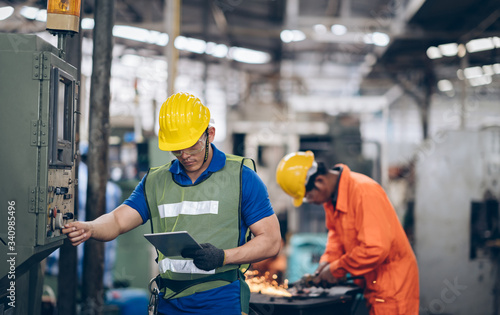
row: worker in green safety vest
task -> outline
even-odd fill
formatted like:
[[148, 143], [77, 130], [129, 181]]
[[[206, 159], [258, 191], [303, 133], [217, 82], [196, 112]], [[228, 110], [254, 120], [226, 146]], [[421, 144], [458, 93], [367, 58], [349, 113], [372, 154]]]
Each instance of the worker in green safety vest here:
[[[162, 166], [150, 169], [128, 199], [113, 211], [89, 222], [73, 222], [66, 225], [63, 231], [75, 246], [91, 238], [103, 241], [108, 241], [150, 220], [152, 233], [187, 231], [201, 245], [201, 249], [185, 249], [180, 256], [168, 257], [158, 251], [159, 276], [155, 278], [160, 292], [156, 309], [159, 314], [248, 314], [250, 293], [240, 266], [275, 256], [280, 249], [281, 239], [279, 223], [270, 203], [267, 189], [256, 173], [253, 160], [224, 153], [214, 146], [215, 129], [210, 123], [210, 110], [195, 96], [185, 93], [177, 93], [168, 98], [162, 106], [160, 112], [159, 149], [173, 153], [176, 159]], [[253, 236], [250, 240], [248, 236], [250, 231]]]

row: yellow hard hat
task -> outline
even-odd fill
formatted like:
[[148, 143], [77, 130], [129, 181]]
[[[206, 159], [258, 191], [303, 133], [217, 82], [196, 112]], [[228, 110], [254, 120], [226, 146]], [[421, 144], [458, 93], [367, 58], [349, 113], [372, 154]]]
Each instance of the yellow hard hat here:
[[277, 182], [284, 191], [293, 198], [293, 203], [295, 207], [299, 207], [302, 203], [306, 192], [305, 189], [307, 175], [314, 162], [314, 154], [310, 150], [305, 152], [294, 152], [287, 155], [281, 159], [277, 168], [276, 177]]
[[182, 150], [191, 147], [197, 142], [209, 125], [210, 117], [210, 112], [208, 108], [202, 104], [198, 98], [190, 94], [181, 92], [171, 95], [162, 105], [160, 110], [159, 119], [160, 130], [159, 131], [159, 149], [165, 151], [173, 151]]

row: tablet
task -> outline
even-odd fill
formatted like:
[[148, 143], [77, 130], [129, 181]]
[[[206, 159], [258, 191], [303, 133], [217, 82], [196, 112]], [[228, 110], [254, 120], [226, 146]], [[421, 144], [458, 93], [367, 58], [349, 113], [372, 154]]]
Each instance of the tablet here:
[[202, 249], [202, 248], [187, 231], [177, 231], [175, 232], [171, 232], [148, 234], [144, 234], [145, 238], [158, 250], [164, 255], [168, 257], [177, 256], [181, 256], [181, 252], [185, 249], [190, 248], [197, 248]]

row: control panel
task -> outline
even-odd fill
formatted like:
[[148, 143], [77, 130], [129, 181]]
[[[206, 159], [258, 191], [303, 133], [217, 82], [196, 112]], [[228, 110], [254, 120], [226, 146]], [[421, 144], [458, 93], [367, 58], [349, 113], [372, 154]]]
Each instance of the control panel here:
[[75, 181], [72, 170], [60, 169], [49, 169], [48, 177], [47, 200], [47, 224], [46, 229], [47, 237], [53, 237], [61, 235], [61, 230], [66, 223], [74, 220], [74, 201]]

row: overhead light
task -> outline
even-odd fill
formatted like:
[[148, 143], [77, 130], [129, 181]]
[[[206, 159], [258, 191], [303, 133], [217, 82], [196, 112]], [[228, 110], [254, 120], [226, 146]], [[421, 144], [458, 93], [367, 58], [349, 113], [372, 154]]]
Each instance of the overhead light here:
[[483, 76], [469, 79], [469, 83], [472, 85], [470, 86], [478, 86], [490, 84], [492, 81], [492, 80], [491, 76], [488, 76], [487, 75]]
[[238, 47], [233, 47], [229, 49], [229, 54], [228, 54], [230, 58], [236, 61], [252, 64], [263, 64], [268, 62], [272, 59], [269, 54], [264, 52]]
[[327, 32], [327, 29], [325, 25], [321, 24], [317, 24], [313, 26], [314, 31], [319, 34], [323, 34]]
[[468, 53], [472, 53], [486, 50], [490, 50], [494, 48], [495, 48], [495, 46], [492, 40], [492, 38], [480, 38], [482, 39], [477, 39], [469, 41], [466, 45]]
[[123, 25], [115, 25], [112, 32], [113, 36], [142, 42], [145, 42], [145, 40], [149, 35], [149, 30], [142, 28], [135, 27]]
[[[168, 34], [156, 31], [152, 31], [147, 29], [135, 27], [123, 25], [115, 25], [113, 28], [113, 36], [131, 40], [148, 43], [155, 44], [162, 46], [166, 46], [168, 42]], [[90, 26], [91, 22], [87, 22]]]
[[214, 56], [214, 57], [223, 58], [227, 56], [228, 48], [226, 45], [222, 44], [217, 44], [213, 42], [208, 42], [206, 45], [206, 54]]
[[7, 6], [5, 7], [1, 7], [0, 10], [0, 21], [8, 18], [13, 14], [14, 10], [15, 9], [11, 6]]
[[439, 80], [437, 84], [439, 90], [443, 92], [451, 91], [453, 90], [453, 86], [451, 82], [452, 81], [446, 80]]
[[478, 66], [474, 67], [464, 68], [464, 74], [467, 79], [477, 78], [483, 76], [483, 71], [481, 67]]
[[284, 30], [280, 33], [280, 37], [283, 42], [287, 43], [301, 41], [306, 39], [306, 37], [305, 33], [299, 30]]
[[442, 55], [439, 49], [440, 48], [434, 47], [436, 46], [432, 46], [427, 49], [426, 53], [428, 57], [428, 58], [433, 59], [437, 59], [442, 57]]
[[495, 74], [494, 69], [493, 71], [493, 66], [491, 65], [484, 65], [482, 68], [483, 71], [485, 75], [489, 75], [490, 76]]
[[456, 43], [451, 43], [447, 44], [443, 44], [438, 46], [439, 49], [441, 54], [444, 56], [449, 56], [447, 57], [456, 56], [458, 53], [458, 44]]
[[284, 30], [280, 33], [280, 37], [283, 42], [288, 43], [292, 42], [293, 38], [293, 33], [289, 30]]
[[207, 43], [203, 40], [198, 39], [194, 38], [190, 38], [182, 36], [177, 36], [175, 40], [174, 41], [174, 45], [176, 49], [188, 51], [195, 53], [201, 54], [205, 53], [205, 52], [207, 48]]
[[306, 37], [305, 33], [299, 30], [293, 30], [292, 32], [293, 36], [293, 40], [296, 41], [301, 41], [306, 39]]
[[151, 30], [150, 29], [148, 39], [147, 37], [146, 42], [153, 44], [156, 44], [160, 46], [166, 46], [166, 45], [168, 42], [168, 34], [153, 30]]
[[494, 37], [492, 38], [493, 44], [494, 44], [496, 48], [500, 48], [500, 38], [498, 37]]
[[373, 44], [377, 46], [381, 46], [384, 47], [388, 45], [390, 41], [390, 37], [387, 34], [379, 32], [374, 32], [372, 35]]
[[88, 30], [93, 29], [95, 24], [94, 19], [88, 18], [83, 18], [81, 22], [81, 27], [82, 29], [86, 29]]
[[35, 19], [36, 20], [42, 22], [46, 22], [47, 20], [47, 15], [48, 17], [47, 10], [42, 9], [44, 10], [40, 10], [37, 15]]
[[35, 20], [37, 17], [40, 10], [39, 8], [33, 7], [23, 6], [20, 11], [20, 14], [24, 17], [31, 20]]
[[159, 33], [157, 37], [155, 35], [156, 39], [154, 43], [160, 46], [166, 46], [168, 43], [169, 39], [169, 35], [167, 33], [163, 33], [157, 32]]
[[339, 24], [335, 24], [331, 26], [331, 30], [333, 34], [338, 35], [343, 35], [347, 33], [347, 27], [343, 25]]
[[369, 44], [373, 44], [377, 46], [386, 46], [389, 44], [390, 40], [389, 36], [387, 34], [379, 32], [375, 32], [373, 33], [365, 34], [363, 35], [363, 39], [364, 43]]
[[500, 63], [495, 63], [497, 64], [493, 64], [492, 67], [494, 71], [496, 74], [500, 74]]

